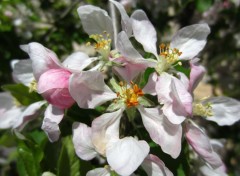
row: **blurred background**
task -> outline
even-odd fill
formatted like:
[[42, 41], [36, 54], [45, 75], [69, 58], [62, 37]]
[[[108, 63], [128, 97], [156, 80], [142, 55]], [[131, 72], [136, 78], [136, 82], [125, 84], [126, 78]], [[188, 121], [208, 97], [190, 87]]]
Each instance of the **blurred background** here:
[[[211, 31], [205, 48], [200, 54], [201, 62], [207, 69], [207, 74], [197, 90], [196, 91], [196, 97], [202, 98], [206, 96], [221, 95], [225, 95], [240, 100], [240, 0], [121, 0], [120, 2], [124, 5], [129, 15], [136, 9], [143, 9], [146, 13], [158, 32], [158, 45], [162, 42], [169, 42], [173, 34], [180, 28], [192, 24], [205, 22], [209, 24]], [[56, 52], [59, 58], [63, 58], [75, 51], [79, 51], [86, 50], [85, 44], [88, 40], [88, 36], [82, 29], [80, 20], [77, 13], [77, 9], [80, 5], [87, 4], [92, 4], [108, 10], [108, 1], [102, 0], [37, 0], [1, 0], [0, 7], [0, 86], [13, 83], [10, 64], [12, 59], [25, 59], [29, 57], [18, 47], [20, 45], [35, 41]], [[207, 132], [212, 138], [219, 139], [224, 139], [225, 152], [222, 154], [230, 175], [240, 175], [240, 124], [239, 122], [230, 127], [219, 127], [214, 123], [201, 121], [202, 125], [206, 128]], [[0, 140], [0, 169], [9, 169], [9, 165], [4, 167], [4, 155], [9, 156], [1, 149], [8, 146], [6, 140], [1, 137]], [[86, 51], [91, 53], [91, 50]]]

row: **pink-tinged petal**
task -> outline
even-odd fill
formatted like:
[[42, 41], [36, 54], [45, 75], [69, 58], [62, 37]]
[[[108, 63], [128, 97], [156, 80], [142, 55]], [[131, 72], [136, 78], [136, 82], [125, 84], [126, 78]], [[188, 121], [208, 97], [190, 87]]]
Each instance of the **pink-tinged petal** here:
[[81, 71], [88, 66], [94, 61], [98, 59], [97, 57], [89, 58], [90, 57], [86, 54], [81, 52], [76, 52], [72, 54], [65, 59], [63, 63], [63, 66], [68, 69], [72, 72], [79, 72]]
[[180, 155], [181, 148], [182, 128], [181, 125], [175, 125], [169, 122], [167, 118], [165, 117], [160, 109], [161, 108], [144, 108], [140, 106], [139, 107], [138, 109], [142, 117], [143, 124], [146, 129], [148, 132], [151, 138], [155, 143], [159, 144], [163, 151], [164, 152], [170, 155], [174, 158], [176, 158]]
[[170, 76], [168, 73], [163, 72], [158, 78], [156, 84], [156, 91], [158, 98], [158, 102], [164, 104], [171, 102], [172, 102], [172, 100], [170, 96], [170, 88], [172, 80], [171, 74]]
[[150, 21], [146, 20], [139, 21], [134, 19], [132, 19], [132, 27], [134, 36], [137, 41], [142, 44], [143, 47], [146, 52], [149, 52], [153, 54], [158, 58], [158, 56], [156, 46], [157, 36], [156, 31]]
[[173, 77], [171, 85], [171, 92], [170, 94], [173, 100], [173, 109], [177, 111], [174, 112], [180, 112], [180, 108], [182, 108], [182, 113], [180, 114], [184, 116], [191, 115], [192, 115], [192, 104], [193, 100], [192, 96], [188, 91], [182, 82], [178, 79], [174, 77]]
[[94, 34], [101, 34], [105, 31], [110, 34], [111, 37], [113, 37], [113, 27], [111, 18], [109, 17], [107, 12], [104, 10], [98, 7], [90, 5], [83, 5], [85, 6], [81, 6], [77, 9], [79, 17], [80, 17], [83, 28], [87, 34], [88, 33], [89, 35]]
[[87, 172], [86, 176], [111, 176], [111, 173], [109, 169], [103, 168], [96, 168], [92, 170], [88, 172]]
[[87, 124], [79, 123], [75, 122], [73, 125], [73, 142], [76, 153], [78, 156], [79, 157], [84, 160], [90, 160], [97, 156], [97, 152], [95, 150], [94, 146], [93, 146], [91, 137], [92, 133], [91, 128], [86, 125]]
[[222, 167], [215, 169], [212, 168], [206, 165], [204, 165], [199, 168], [199, 169], [201, 173], [205, 176], [228, 176], [228, 174], [224, 171], [223, 171]]
[[64, 115], [64, 110], [58, 108], [51, 105], [48, 105], [48, 106], [45, 112], [43, 123], [41, 128], [42, 128], [47, 135], [50, 142], [54, 142], [58, 140], [60, 135], [60, 130], [58, 125], [62, 119]]
[[152, 73], [149, 77], [147, 84], [145, 85], [143, 89], [142, 89], [144, 93], [154, 95], [156, 95], [156, 84], [158, 77], [156, 73]]
[[116, 6], [120, 13], [121, 17], [121, 22], [122, 30], [126, 32], [126, 34], [130, 37], [132, 34], [132, 30], [131, 21], [124, 8], [123, 5], [116, 1], [112, 0], [109, 1], [112, 3]]
[[81, 108], [94, 108], [99, 105], [106, 102], [107, 101], [117, 98], [116, 93], [115, 93], [104, 83], [104, 79], [103, 74], [97, 71], [85, 71], [87, 72], [82, 72], [78, 74], [73, 74], [70, 79], [70, 93], [72, 96], [76, 101]]
[[39, 93], [51, 104], [59, 108], [66, 109], [64, 108], [69, 108], [75, 102], [73, 98], [71, 96], [68, 89], [69, 85], [69, 78], [71, 74], [72, 73], [67, 70], [63, 69], [51, 69], [42, 74], [39, 80], [37, 90], [38, 88], [38, 93]]
[[195, 63], [190, 62], [191, 72], [190, 70], [190, 75], [189, 86], [188, 91], [192, 93], [202, 79], [206, 71], [204, 67]]
[[100, 154], [105, 155], [107, 143], [115, 141], [119, 139], [119, 129], [120, 121], [123, 111], [123, 109], [118, 109], [120, 110], [110, 113], [106, 113], [93, 120], [92, 125], [92, 142], [96, 149]]
[[20, 83], [24, 84], [24, 85], [29, 87], [31, 82], [34, 80], [32, 65], [32, 61], [29, 59], [25, 59], [27, 60], [14, 60], [11, 62], [11, 66], [13, 71], [12, 74], [13, 78], [16, 83]]
[[215, 97], [209, 98], [202, 103], [210, 103], [212, 108], [213, 116], [211, 116], [207, 117], [207, 120], [216, 122], [219, 126], [223, 126], [228, 125], [228, 126], [232, 125], [238, 121], [240, 120], [240, 102], [235, 99], [227, 97], [222, 96], [220, 97]]
[[206, 43], [207, 36], [209, 35], [210, 31], [210, 29], [208, 25], [206, 24], [195, 24], [183, 28], [181, 29], [174, 35], [170, 44], [170, 48], [175, 48], [179, 49], [180, 52], [182, 52], [181, 56], [178, 58], [184, 60], [189, 60], [194, 58], [204, 47]]
[[[113, 71], [117, 74], [123, 79], [121, 80], [127, 81], [125, 82], [130, 83], [130, 81], [131, 81], [137, 76], [141, 73], [144, 72], [147, 67], [145, 64], [136, 64], [129, 62], [125, 61], [124, 64], [124, 66], [118, 67], [113, 67]], [[121, 59], [122, 61], [126, 59], [123, 59], [125, 58]]]
[[164, 104], [163, 108], [163, 112], [167, 117], [170, 122], [174, 124], [178, 124], [182, 123], [185, 119], [186, 116], [191, 114], [192, 112], [192, 97], [190, 93], [187, 90], [185, 86], [181, 81], [167, 73], [163, 72], [159, 77], [156, 83], [156, 90], [158, 97], [158, 102]]
[[190, 81], [187, 76], [183, 73], [182, 72], [178, 72], [177, 75], [179, 79], [183, 84], [185, 87], [187, 91], [189, 86], [189, 81]]
[[107, 146], [106, 154], [107, 160], [112, 169], [120, 175], [131, 175], [140, 165], [148, 154], [150, 149], [150, 148], [146, 141], [137, 141], [139, 140], [132, 138], [134, 137], [125, 137]]
[[40, 102], [36, 102], [32, 104], [27, 107], [22, 112], [18, 117], [16, 123], [14, 123], [13, 128], [16, 128], [21, 129], [29, 122], [34, 119], [39, 117], [41, 107], [43, 107], [41, 106], [47, 102], [43, 101], [38, 101]]
[[33, 42], [26, 45], [22, 45], [21, 47], [24, 51], [28, 53], [32, 62], [33, 73], [36, 80], [38, 81], [39, 77], [45, 72], [50, 69], [58, 69], [62, 67], [58, 59], [58, 58], [54, 52], [46, 48], [42, 45], [38, 43], [34, 42]]
[[219, 156], [216, 152], [213, 151], [210, 141], [206, 134], [198, 127], [195, 125], [191, 123], [187, 123], [185, 127], [186, 127], [185, 131], [185, 135], [188, 142], [192, 147], [195, 152], [210, 165], [211, 165], [211, 167], [215, 169], [223, 165], [223, 163]]
[[149, 176], [151, 175], [152, 176], [173, 176], [173, 173], [165, 166], [164, 162], [157, 157], [157, 156], [150, 154], [145, 158], [145, 159], [141, 165], [145, 171], [146, 171]]
[[168, 119], [171, 123], [176, 124], [178, 125], [182, 123], [186, 118], [183, 114], [185, 114], [185, 111], [181, 108], [179, 108], [178, 104], [172, 103], [174, 104], [170, 104], [166, 103], [163, 107], [162, 110], [164, 114]]

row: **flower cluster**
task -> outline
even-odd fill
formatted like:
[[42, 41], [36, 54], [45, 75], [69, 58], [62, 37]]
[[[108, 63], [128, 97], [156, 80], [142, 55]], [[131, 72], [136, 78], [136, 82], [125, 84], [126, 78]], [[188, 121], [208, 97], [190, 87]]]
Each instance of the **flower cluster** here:
[[[35, 42], [20, 46], [27, 53], [31, 59], [15, 61], [12, 65], [14, 79], [29, 87], [31, 91], [35, 91], [43, 97], [44, 101], [39, 101], [27, 107], [16, 106], [13, 102], [11, 96], [6, 93], [0, 93], [1, 100], [5, 107], [1, 107], [0, 115], [1, 123], [0, 128], [18, 128], [31, 119], [44, 104], [48, 104], [44, 116], [42, 127], [51, 142], [57, 141], [60, 136], [59, 124], [64, 117], [65, 112], [76, 102], [81, 109], [94, 109], [100, 106], [104, 107], [104, 113], [93, 120], [90, 127], [80, 122], [73, 123], [73, 143], [77, 156], [84, 160], [91, 160], [99, 155], [106, 158], [107, 165], [102, 168], [97, 168], [88, 172], [88, 176], [117, 174], [122, 175], [133, 175], [140, 165], [148, 175], [173, 175], [160, 158], [150, 153], [149, 143], [137, 134], [135, 128], [130, 132], [125, 129], [130, 124], [136, 128], [136, 121], [146, 129], [152, 141], [158, 145], [164, 153], [168, 154], [174, 159], [178, 157], [181, 151], [182, 141], [186, 140], [193, 150], [204, 162], [207, 168], [213, 172], [224, 175], [225, 173], [224, 165], [218, 154], [214, 151], [209, 139], [203, 130], [193, 121], [200, 116], [208, 120], [213, 121], [220, 125], [231, 125], [240, 119], [240, 102], [229, 97], [216, 97], [206, 98], [201, 101], [194, 100], [193, 92], [203, 77], [205, 70], [198, 62], [197, 55], [204, 47], [211, 28], [206, 24], [196, 24], [182, 28], [174, 36], [169, 44], [160, 44], [157, 49], [157, 33], [145, 13], [141, 10], [137, 10], [129, 17], [120, 3], [110, 0], [120, 13], [121, 19], [121, 33], [114, 33], [113, 21], [105, 10], [91, 5], [85, 5], [78, 8], [78, 12], [83, 28], [92, 40], [86, 44], [93, 46], [97, 53], [97, 57], [90, 57], [82, 52], [76, 52], [70, 55], [61, 63], [54, 52]], [[144, 51], [138, 51], [133, 44], [133, 39], [142, 46]]]

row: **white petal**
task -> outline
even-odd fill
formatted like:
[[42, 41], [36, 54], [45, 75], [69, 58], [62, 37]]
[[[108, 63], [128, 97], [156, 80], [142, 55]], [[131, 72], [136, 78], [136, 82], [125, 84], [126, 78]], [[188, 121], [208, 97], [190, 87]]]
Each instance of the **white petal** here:
[[107, 101], [117, 98], [116, 93], [115, 93], [104, 83], [104, 79], [103, 74], [97, 71], [88, 71], [84, 72], [84, 71], [78, 74], [73, 74], [70, 78], [70, 88], [69, 86], [70, 93], [74, 100], [78, 103], [79, 107], [84, 108], [94, 108], [99, 105], [106, 102]]
[[155, 30], [153, 26], [150, 21], [146, 20], [139, 21], [134, 19], [132, 19], [132, 23], [133, 33], [135, 38], [138, 42], [142, 44], [143, 47], [146, 52], [149, 52], [153, 54], [158, 58], [158, 56], [156, 48], [157, 35]]
[[202, 79], [206, 71], [204, 67], [195, 62], [195, 63], [190, 62], [191, 70], [190, 75], [189, 86], [188, 90], [191, 92], [195, 91], [194, 90]]
[[170, 44], [170, 48], [176, 48], [180, 50], [178, 51], [182, 52], [181, 56], [178, 58], [184, 60], [189, 60], [194, 58], [204, 47], [206, 43], [207, 36], [209, 35], [210, 31], [210, 29], [208, 25], [206, 24], [194, 24], [196, 25], [191, 25], [183, 28], [181, 29], [174, 35]]
[[92, 170], [88, 172], [87, 172], [86, 176], [111, 176], [111, 174], [109, 170], [105, 168], [96, 168]]
[[64, 60], [63, 65], [64, 66], [68, 69], [72, 71], [78, 72], [81, 71], [89, 65], [94, 61], [97, 60], [97, 57], [91, 58], [89, 58], [87, 54], [80, 52], [76, 52], [74, 53], [69, 56]]
[[211, 116], [207, 117], [207, 120], [213, 121], [217, 123], [217, 124], [221, 126], [228, 125], [228, 126], [232, 125], [236, 122], [240, 120], [240, 102], [232, 98], [221, 96], [223, 97], [213, 97], [208, 99], [203, 102], [205, 103], [210, 102], [212, 107], [213, 115], [214, 116]]
[[97, 118], [93, 120], [92, 125], [92, 142], [94, 145], [97, 151], [103, 155], [105, 155], [106, 147], [107, 143], [113, 142], [119, 139], [119, 127], [120, 121], [123, 111], [123, 109], [118, 109], [120, 110], [110, 113], [106, 113]]
[[156, 143], [160, 145], [163, 151], [164, 152], [171, 155], [173, 158], [177, 158], [180, 153], [181, 149], [182, 128], [181, 125], [175, 125], [169, 122], [167, 118], [163, 116], [162, 111], [158, 108], [144, 108], [140, 106], [139, 107], [138, 109], [142, 117], [142, 119], [144, 126], [148, 132], [152, 140]]
[[166, 167], [162, 160], [161, 160], [156, 156], [151, 154], [147, 156], [141, 165], [142, 165], [143, 169], [147, 172], [148, 176], [173, 176], [172, 172]]
[[29, 54], [31, 61], [32, 59], [32, 63], [33, 73], [35, 78], [38, 82], [39, 77], [45, 72], [50, 69], [57, 69], [62, 68], [61, 64], [58, 59], [58, 58], [54, 52], [46, 48], [42, 45], [38, 43], [34, 42], [32, 42], [27, 45], [21, 46], [22, 49]]
[[0, 95], [0, 129], [3, 129], [12, 128], [12, 127], [17, 121], [19, 116], [22, 112], [23, 108], [19, 107], [16, 107], [13, 102], [14, 101], [13, 98], [10, 93], [6, 92], [1, 92]]
[[205, 176], [227, 176], [227, 174], [223, 171], [220, 169], [215, 169], [208, 167], [210, 166], [204, 165], [199, 168], [199, 169], [201, 173]]
[[30, 121], [34, 119], [39, 117], [39, 115], [40, 111], [39, 111], [42, 106], [42, 105], [46, 103], [45, 101], [38, 101], [40, 102], [36, 102], [30, 105], [24, 109], [22, 113], [18, 116], [18, 120], [16, 122], [13, 126], [13, 128], [21, 128], [21, 129]]
[[105, 31], [108, 33], [113, 37], [113, 27], [111, 18], [109, 17], [107, 12], [104, 10], [98, 7], [90, 5], [83, 5], [85, 6], [80, 6], [77, 10], [81, 20], [81, 22], [86, 33], [90, 34], [88, 35], [95, 34], [101, 34]]
[[131, 18], [132, 19], [134, 19], [140, 21], [146, 20], [149, 21], [149, 20], [146, 14], [143, 10], [139, 9], [137, 10], [136, 10], [132, 13]]
[[133, 46], [130, 41], [127, 35], [127, 34], [123, 31], [119, 33], [117, 37], [117, 41], [116, 46], [117, 49], [121, 54], [122, 55], [127, 58], [129, 62], [137, 62], [137, 59], [143, 59], [143, 58], [139, 53]]
[[117, 7], [121, 15], [121, 20], [122, 30], [126, 32], [126, 33], [129, 38], [132, 34], [132, 30], [131, 21], [124, 8], [123, 5], [118, 2], [113, 0], [108, 0], [112, 3]]
[[64, 115], [64, 110], [58, 108], [51, 105], [48, 105], [47, 109], [46, 109], [44, 118], [43, 123], [41, 128], [42, 128], [47, 135], [49, 139], [50, 142], [54, 142], [58, 140], [60, 135], [60, 130], [58, 125], [62, 119]]
[[81, 159], [86, 160], [90, 160], [96, 157], [97, 153], [92, 143], [91, 137], [92, 131], [91, 133], [91, 128], [86, 125], [87, 124], [79, 123], [75, 122], [73, 125], [73, 142], [76, 153]]
[[223, 163], [220, 158], [218, 154], [215, 152], [214, 152], [210, 143], [210, 141], [206, 134], [198, 127], [195, 125], [191, 123], [186, 123], [185, 128], [186, 126], [186, 130], [185, 135], [188, 142], [192, 147], [195, 152], [203, 159], [215, 169], [223, 165]]
[[13, 63], [12, 66], [13, 74], [12, 72], [13, 78], [15, 82], [24, 84], [26, 86], [30, 86], [30, 84], [34, 79], [32, 65], [32, 61], [29, 59], [25, 59], [27, 60], [13, 60], [12, 63]]
[[143, 90], [143, 92], [148, 94], [155, 95], [156, 95], [156, 89], [157, 75], [158, 74], [154, 73], [150, 75], [147, 83], [144, 87]]
[[112, 169], [121, 175], [131, 175], [140, 165], [148, 154], [149, 152], [150, 147], [148, 145], [146, 141], [139, 141], [135, 139], [132, 137], [125, 137], [112, 144], [107, 146], [106, 154], [107, 158], [107, 160]]

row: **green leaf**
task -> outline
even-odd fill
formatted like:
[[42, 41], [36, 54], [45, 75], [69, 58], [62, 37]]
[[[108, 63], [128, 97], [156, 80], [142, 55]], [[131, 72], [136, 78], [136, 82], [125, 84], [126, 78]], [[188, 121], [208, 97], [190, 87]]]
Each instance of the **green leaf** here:
[[35, 102], [40, 101], [42, 100], [41, 96], [35, 92], [29, 92], [29, 88], [22, 84], [10, 84], [2, 86], [3, 89], [10, 92], [12, 95], [12, 96], [16, 98], [18, 102], [22, 105], [27, 106]]
[[199, 12], [203, 12], [210, 8], [212, 6], [213, 2], [212, 0], [196, 0], [196, 7]]
[[180, 65], [176, 65], [174, 68], [178, 71], [184, 73], [189, 79], [190, 73], [191, 70], [188, 68], [186, 68]]
[[126, 109], [126, 113], [130, 122], [132, 122], [136, 116], [136, 108], [135, 107], [131, 107]]
[[68, 175], [69, 176], [80, 176], [80, 161], [77, 156], [76, 156], [74, 147], [73, 145], [71, 136], [66, 136], [68, 137], [62, 138], [62, 147], [59, 158], [58, 165], [57, 176], [64, 176]]
[[138, 85], [142, 88], [147, 84], [149, 77], [155, 70], [154, 68], [147, 68], [144, 73], [141, 80], [140, 79], [140, 84]]
[[40, 175], [40, 167], [38, 159], [36, 159], [33, 153], [31, 148], [26, 145], [24, 141], [20, 141], [18, 147], [17, 151], [18, 153], [17, 164], [17, 168], [20, 175], [21, 176], [36, 176]]

